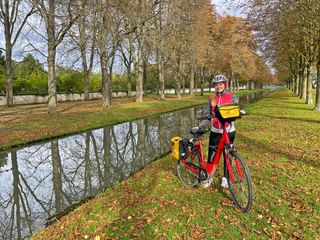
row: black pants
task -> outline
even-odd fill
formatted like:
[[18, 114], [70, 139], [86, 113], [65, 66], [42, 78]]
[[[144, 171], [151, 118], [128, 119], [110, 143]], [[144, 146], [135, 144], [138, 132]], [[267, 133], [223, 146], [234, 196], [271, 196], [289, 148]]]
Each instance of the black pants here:
[[[208, 158], [208, 162], [210, 162], [214, 159], [210, 157], [214, 154], [220, 139], [222, 135], [223, 134], [212, 132], [211, 130], [209, 140]], [[232, 142], [233, 144], [235, 137], [236, 133], [235, 131], [233, 132], [228, 133], [229, 139], [231, 144]], [[224, 160], [224, 176], [226, 176], [226, 166], [225, 157]], [[224, 155], [224, 152], [223, 153]]]

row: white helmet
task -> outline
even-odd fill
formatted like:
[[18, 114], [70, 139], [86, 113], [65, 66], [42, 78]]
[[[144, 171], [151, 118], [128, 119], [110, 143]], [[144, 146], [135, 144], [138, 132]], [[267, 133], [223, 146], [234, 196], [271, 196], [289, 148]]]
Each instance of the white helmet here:
[[213, 84], [225, 82], [229, 81], [228, 80], [224, 75], [216, 75], [213, 79], [213, 81], [212, 79]]

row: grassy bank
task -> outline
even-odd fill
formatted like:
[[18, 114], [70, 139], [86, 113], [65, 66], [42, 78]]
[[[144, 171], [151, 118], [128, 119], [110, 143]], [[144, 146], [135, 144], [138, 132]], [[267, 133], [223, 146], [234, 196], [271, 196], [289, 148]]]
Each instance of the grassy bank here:
[[153, 163], [137, 174], [101, 194], [62, 218], [54, 224], [34, 235], [32, 239], [217, 239], [320, 239], [319, 223], [320, 219], [320, 164], [320, 113], [312, 111], [312, 106], [308, 106], [285, 89], [273, 93], [268, 97], [246, 108], [250, 115], [237, 121], [237, 135], [236, 144], [239, 151], [246, 159], [251, 171], [255, 195], [253, 208], [251, 212], [244, 214], [233, 207], [227, 191], [219, 188], [219, 176], [221, 172], [217, 172], [214, 186], [208, 189], [197, 188], [189, 189], [182, 186], [176, 175], [174, 159], [168, 156]]
[[[54, 137], [77, 133], [90, 129], [98, 128], [144, 117], [148, 117], [171, 111], [190, 107], [206, 103], [208, 98], [209, 92], [204, 96], [198, 96], [192, 97], [188, 96], [184, 96], [179, 101], [176, 96], [167, 96], [166, 101], [160, 101], [157, 96], [148, 95], [145, 99], [144, 103], [135, 103], [133, 98], [128, 98], [114, 99], [113, 106], [107, 109], [102, 109], [100, 101], [88, 101], [78, 102], [58, 103], [57, 115], [52, 117], [47, 116], [47, 105], [42, 104], [34, 105], [19, 106], [12, 108], [0, 108], [0, 131], [1, 135], [0, 142], [0, 151], [13, 146], [51, 138]], [[254, 91], [242, 91], [235, 94], [240, 96]]]

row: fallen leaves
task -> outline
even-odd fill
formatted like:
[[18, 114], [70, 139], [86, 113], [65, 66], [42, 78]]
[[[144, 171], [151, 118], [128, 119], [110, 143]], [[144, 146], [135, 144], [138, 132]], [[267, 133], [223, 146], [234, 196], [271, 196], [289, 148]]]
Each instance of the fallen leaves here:
[[[274, 100], [270, 99], [266, 107], [264, 102], [257, 103], [257, 108], [252, 111], [252, 115], [239, 121], [248, 126], [255, 125], [254, 131], [243, 131], [239, 126], [236, 145], [240, 154], [244, 156], [248, 163], [254, 185], [255, 196], [252, 210], [248, 213], [244, 214], [236, 210], [227, 191], [207, 190], [196, 188], [191, 189], [176, 185], [178, 180], [173, 169], [174, 164], [171, 159], [161, 159], [134, 176], [119, 187], [105, 194], [101, 201], [105, 202], [105, 208], [99, 213], [101, 218], [109, 214], [108, 220], [101, 224], [96, 232], [89, 234], [90, 226], [82, 222], [94, 208], [90, 207], [80, 215], [75, 217], [74, 213], [66, 218], [65, 222], [57, 227], [55, 236], [61, 236], [66, 232], [71, 232], [66, 239], [79, 239], [86, 234], [92, 239], [99, 236], [103, 239], [116, 238], [169, 239], [208, 239], [212, 238], [229, 239], [315, 239], [320, 235], [319, 228], [320, 215], [318, 206], [320, 201], [319, 178], [320, 174], [319, 163], [319, 142], [312, 142], [305, 138], [312, 130], [319, 140], [319, 123], [312, 124], [311, 130], [305, 128], [302, 119], [310, 119], [311, 112], [297, 109], [300, 119], [283, 119], [283, 112], [278, 112], [277, 108], [271, 108], [274, 102], [279, 105], [283, 98]], [[72, 228], [69, 225], [75, 221], [79, 221], [78, 225]], [[262, 110], [269, 112], [263, 114]], [[300, 128], [296, 131], [298, 123]]]

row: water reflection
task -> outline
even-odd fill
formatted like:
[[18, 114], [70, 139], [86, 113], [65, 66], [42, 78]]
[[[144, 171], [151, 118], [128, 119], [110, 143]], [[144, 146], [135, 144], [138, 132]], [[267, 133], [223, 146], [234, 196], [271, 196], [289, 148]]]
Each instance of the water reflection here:
[[86, 132], [78, 135], [57, 139], [23, 148], [0, 153], [0, 224], [1, 239], [16, 239], [27, 238], [36, 230], [44, 226], [47, 218], [60, 212], [87, 197], [95, 195], [106, 188], [126, 178], [152, 161], [169, 151], [170, 145], [170, 138], [174, 135], [187, 135], [188, 126], [192, 126], [197, 113], [202, 112], [201, 108], [191, 108], [183, 111], [168, 113], [156, 118], [144, 119]]
[[[0, 239], [25, 239], [32, 235], [35, 231], [44, 226], [48, 218], [62, 212], [67, 208], [87, 197], [93, 196], [107, 188], [130, 176], [133, 172], [137, 171], [170, 150], [170, 138], [175, 135], [188, 136], [188, 130], [194, 123], [197, 116], [203, 116], [204, 106], [164, 114], [156, 118], [144, 119], [95, 130], [72, 136], [61, 138], [22, 148], [13, 149], [0, 153]], [[240, 101], [242, 105], [253, 100], [244, 96]]]

